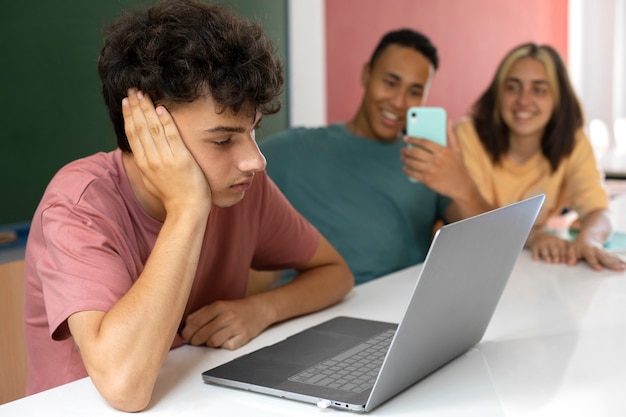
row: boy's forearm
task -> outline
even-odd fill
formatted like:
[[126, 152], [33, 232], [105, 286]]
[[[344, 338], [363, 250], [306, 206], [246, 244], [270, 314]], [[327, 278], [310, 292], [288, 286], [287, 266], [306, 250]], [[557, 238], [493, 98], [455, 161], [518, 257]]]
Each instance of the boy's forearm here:
[[269, 324], [280, 322], [295, 317], [321, 310], [339, 302], [347, 295], [354, 285], [353, 276], [345, 264], [331, 264], [319, 267], [303, 272], [291, 282], [282, 286], [250, 297], [263, 306], [269, 308], [268, 315]]
[[137, 411], [147, 406], [160, 368], [170, 348], [184, 310], [195, 275], [206, 224], [206, 216], [182, 216], [170, 215], [165, 222], [143, 271], [131, 288], [103, 317], [96, 328], [92, 326], [96, 323], [82, 322], [84, 326], [92, 325], [91, 332], [82, 327], [80, 322], [70, 320], [70, 328], [79, 347], [86, 367], [94, 383], [103, 396], [113, 407], [126, 411]]

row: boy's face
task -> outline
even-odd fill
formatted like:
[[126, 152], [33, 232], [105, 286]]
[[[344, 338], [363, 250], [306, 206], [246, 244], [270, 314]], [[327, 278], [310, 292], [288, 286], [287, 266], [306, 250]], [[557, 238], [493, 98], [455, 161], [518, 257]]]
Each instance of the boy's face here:
[[212, 203], [219, 207], [229, 207], [240, 201], [251, 186], [255, 173], [264, 170], [266, 166], [266, 161], [259, 149], [255, 140], [255, 129], [260, 121], [258, 113], [254, 119], [245, 112], [237, 115], [228, 110], [218, 113], [213, 100], [209, 98], [202, 98], [187, 104], [178, 104], [171, 112], [183, 140], [189, 150], [202, 170], [209, 184], [212, 195]]
[[398, 139], [399, 131], [405, 127], [405, 121], [407, 110], [413, 106], [420, 106], [426, 97], [431, 80], [434, 73], [434, 68], [429, 60], [421, 53], [413, 49], [395, 44], [391, 44], [379, 55], [371, 68], [367, 64], [364, 68], [362, 76], [362, 84], [364, 88], [364, 94], [359, 112], [358, 125], [355, 133], [372, 139], [384, 141], [392, 141]]

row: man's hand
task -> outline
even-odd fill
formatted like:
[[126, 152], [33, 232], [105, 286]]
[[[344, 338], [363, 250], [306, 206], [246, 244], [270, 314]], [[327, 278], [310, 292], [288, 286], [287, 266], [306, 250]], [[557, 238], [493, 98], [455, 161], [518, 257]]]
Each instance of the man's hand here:
[[448, 123], [447, 138], [447, 146], [442, 146], [429, 140], [421, 138], [405, 137], [405, 142], [413, 146], [402, 149], [402, 160], [406, 174], [439, 193], [450, 197], [454, 199], [464, 193], [469, 187], [464, 184], [467, 182], [474, 186], [464, 165], [462, 154], [455, 135], [450, 123]]
[[423, 138], [416, 138], [405, 136], [404, 141], [413, 146], [402, 149], [402, 160], [406, 175], [424, 184], [434, 191], [453, 199], [446, 213], [446, 222], [452, 222], [479, 214], [494, 208], [482, 196], [467, 170], [464, 163], [462, 153], [453, 130], [451, 123], [448, 123], [447, 136], [447, 145], [443, 146]]

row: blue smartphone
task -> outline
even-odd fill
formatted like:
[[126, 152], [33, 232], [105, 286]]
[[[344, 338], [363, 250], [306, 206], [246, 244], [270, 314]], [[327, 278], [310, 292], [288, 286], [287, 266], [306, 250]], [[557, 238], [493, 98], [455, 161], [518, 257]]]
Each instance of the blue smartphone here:
[[408, 109], [406, 119], [406, 131], [408, 136], [427, 139], [446, 147], [447, 125], [447, 117], [446, 112], [443, 108], [437, 107], [412, 107]]
[[[406, 117], [406, 132], [408, 136], [430, 140], [443, 146], [446, 146], [447, 126], [447, 117], [446, 112], [443, 108], [437, 107], [412, 107], [408, 109]], [[413, 178], [409, 177], [410, 182], [419, 182]]]

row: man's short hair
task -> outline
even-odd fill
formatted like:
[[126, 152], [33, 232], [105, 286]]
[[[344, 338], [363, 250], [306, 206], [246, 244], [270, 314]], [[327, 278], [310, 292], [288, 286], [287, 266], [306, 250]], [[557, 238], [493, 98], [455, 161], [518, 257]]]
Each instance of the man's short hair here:
[[372, 55], [369, 62], [370, 68], [382, 52], [384, 50], [390, 45], [394, 44], [414, 49], [426, 57], [432, 64], [435, 70], [439, 67], [439, 59], [436, 48], [429, 38], [421, 33], [414, 30], [405, 28], [388, 32], [382, 37]]

